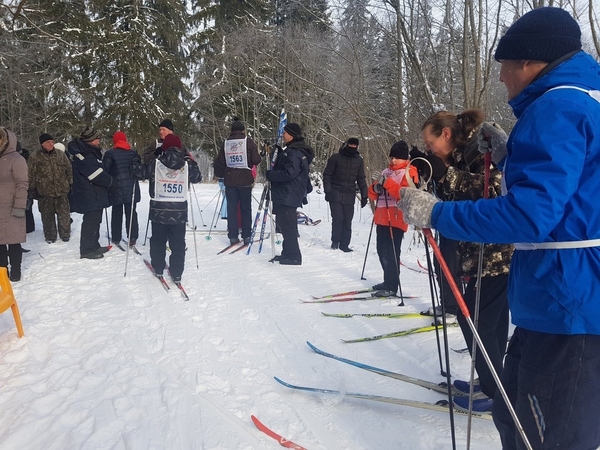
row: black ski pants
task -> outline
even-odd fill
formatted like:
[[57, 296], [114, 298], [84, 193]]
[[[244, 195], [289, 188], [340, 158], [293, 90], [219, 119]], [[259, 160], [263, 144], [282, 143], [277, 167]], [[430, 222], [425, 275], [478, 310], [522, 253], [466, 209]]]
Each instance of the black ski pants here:
[[167, 241], [171, 252], [169, 263], [169, 270], [172, 278], [181, 278], [184, 270], [185, 256], [185, 249], [186, 245], [185, 241], [186, 225], [185, 223], [180, 224], [168, 225], [152, 222], [152, 235], [150, 239], [150, 248], [151, 264], [157, 274], [163, 274], [166, 266], [166, 253]]
[[100, 236], [100, 226], [102, 222], [103, 209], [90, 211], [83, 214], [83, 218], [81, 230], [80, 243], [80, 254], [85, 255], [93, 252], [100, 248], [99, 238]]
[[350, 244], [352, 231], [351, 226], [354, 214], [354, 204], [344, 204], [340, 202], [329, 202], [332, 220], [332, 227], [331, 238], [332, 244], [339, 244], [339, 247], [346, 250]]
[[[125, 219], [126, 233], [129, 241], [134, 242], [138, 239], [139, 233], [139, 228], [135, 202], [132, 211], [131, 203], [125, 203], [127, 204], [115, 205], [112, 206], [111, 221], [111, 238], [113, 242], [120, 243], [122, 236], [123, 213], [125, 213]], [[128, 235], [130, 224], [131, 224], [131, 236]], [[133, 223], [130, 223], [132, 219]]]
[[9, 277], [15, 277], [20, 278], [21, 274], [22, 250], [21, 244], [0, 244], [0, 267], [8, 267], [10, 261], [10, 266]]
[[[508, 275], [481, 277], [481, 289], [477, 331], [497, 373], [502, 374], [503, 362], [508, 339], [509, 319], [509, 313], [507, 293]], [[481, 390], [489, 397], [493, 399], [497, 389], [497, 385], [490, 370], [477, 346], [475, 366], [480, 382]], [[464, 299], [474, 321], [477, 289], [477, 278], [472, 276], [468, 283], [464, 295]], [[469, 351], [472, 352], [472, 346], [473, 334], [463, 314], [459, 313], [457, 318]]]
[[273, 212], [276, 216], [276, 225], [278, 230], [282, 233], [283, 237], [281, 257], [286, 259], [290, 259], [302, 262], [302, 255], [300, 251], [298, 240], [298, 225], [296, 212], [297, 208], [274, 203], [273, 206]]
[[[597, 423], [600, 412], [600, 335], [562, 335], [537, 332], [517, 327], [509, 344], [501, 380], [528, 439], [535, 450], [548, 449], [591, 450], [600, 447], [600, 428]], [[525, 446], [498, 390], [494, 400], [492, 413], [504, 450], [524, 450]]]

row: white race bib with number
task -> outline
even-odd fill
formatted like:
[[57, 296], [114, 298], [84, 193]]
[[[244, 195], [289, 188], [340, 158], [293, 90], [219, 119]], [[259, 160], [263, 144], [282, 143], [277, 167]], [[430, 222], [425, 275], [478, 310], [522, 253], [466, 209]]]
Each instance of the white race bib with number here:
[[156, 160], [155, 170], [154, 201], [183, 202], [187, 200], [188, 192], [188, 167], [187, 163], [181, 168], [177, 170], [168, 168], [158, 160]]
[[227, 167], [234, 168], [242, 169], [246, 169], [251, 170], [248, 166], [247, 154], [247, 150], [246, 139], [236, 139], [226, 140], [224, 146], [224, 150], [226, 163]]

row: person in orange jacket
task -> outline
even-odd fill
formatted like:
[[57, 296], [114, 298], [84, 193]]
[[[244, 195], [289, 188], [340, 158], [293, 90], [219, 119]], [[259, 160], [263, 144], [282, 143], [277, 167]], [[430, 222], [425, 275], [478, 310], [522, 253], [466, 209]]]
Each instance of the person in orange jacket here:
[[389, 166], [376, 176], [374, 183], [369, 188], [367, 196], [376, 203], [374, 218], [376, 226], [376, 248], [384, 274], [384, 282], [372, 286], [376, 291], [373, 295], [377, 297], [395, 297], [399, 286], [400, 249], [403, 237], [409, 226], [404, 222], [403, 213], [396, 207], [400, 188], [409, 186], [406, 174], [407, 169], [410, 177], [416, 184], [418, 180], [418, 170], [413, 166], [409, 166], [409, 149], [407, 143], [401, 140], [391, 146], [389, 155], [390, 161]]

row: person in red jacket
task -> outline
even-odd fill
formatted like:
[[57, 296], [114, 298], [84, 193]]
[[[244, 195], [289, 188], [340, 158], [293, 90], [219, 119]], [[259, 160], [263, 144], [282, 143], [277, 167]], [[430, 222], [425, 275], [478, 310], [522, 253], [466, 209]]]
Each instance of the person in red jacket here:
[[409, 149], [407, 143], [401, 140], [392, 145], [389, 156], [390, 165], [378, 175], [376, 181], [369, 187], [368, 194], [369, 198], [375, 201], [376, 207], [374, 215], [374, 221], [376, 225], [377, 251], [384, 274], [384, 281], [372, 287], [377, 291], [373, 295], [377, 297], [391, 297], [396, 296], [399, 284], [400, 250], [403, 237], [409, 226], [404, 222], [403, 213], [396, 206], [399, 188], [409, 186], [406, 174], [407, 169], [414, 182], [418, 182], [418, 170], [413, 166], [409, 166]]

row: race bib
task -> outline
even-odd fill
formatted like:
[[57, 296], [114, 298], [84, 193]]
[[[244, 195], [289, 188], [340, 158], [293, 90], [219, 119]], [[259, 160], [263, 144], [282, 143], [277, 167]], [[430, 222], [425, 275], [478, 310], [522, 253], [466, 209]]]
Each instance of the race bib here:
[[241, 169], [246, 169], [251, 170], [248, 166], [247, 154], [247, 150], [246, 139], [236, 139], [226, 140], [224, 146], [224, 150], [226, 163], [227, 167]]
[[158, 160], [156, 160], [155, 169], [154, 200], [157, 201], [182, 202], [187, 201], [188, 191], [188, 167], [187, 163], [181, 168], [177, 170], [168, 168]]

